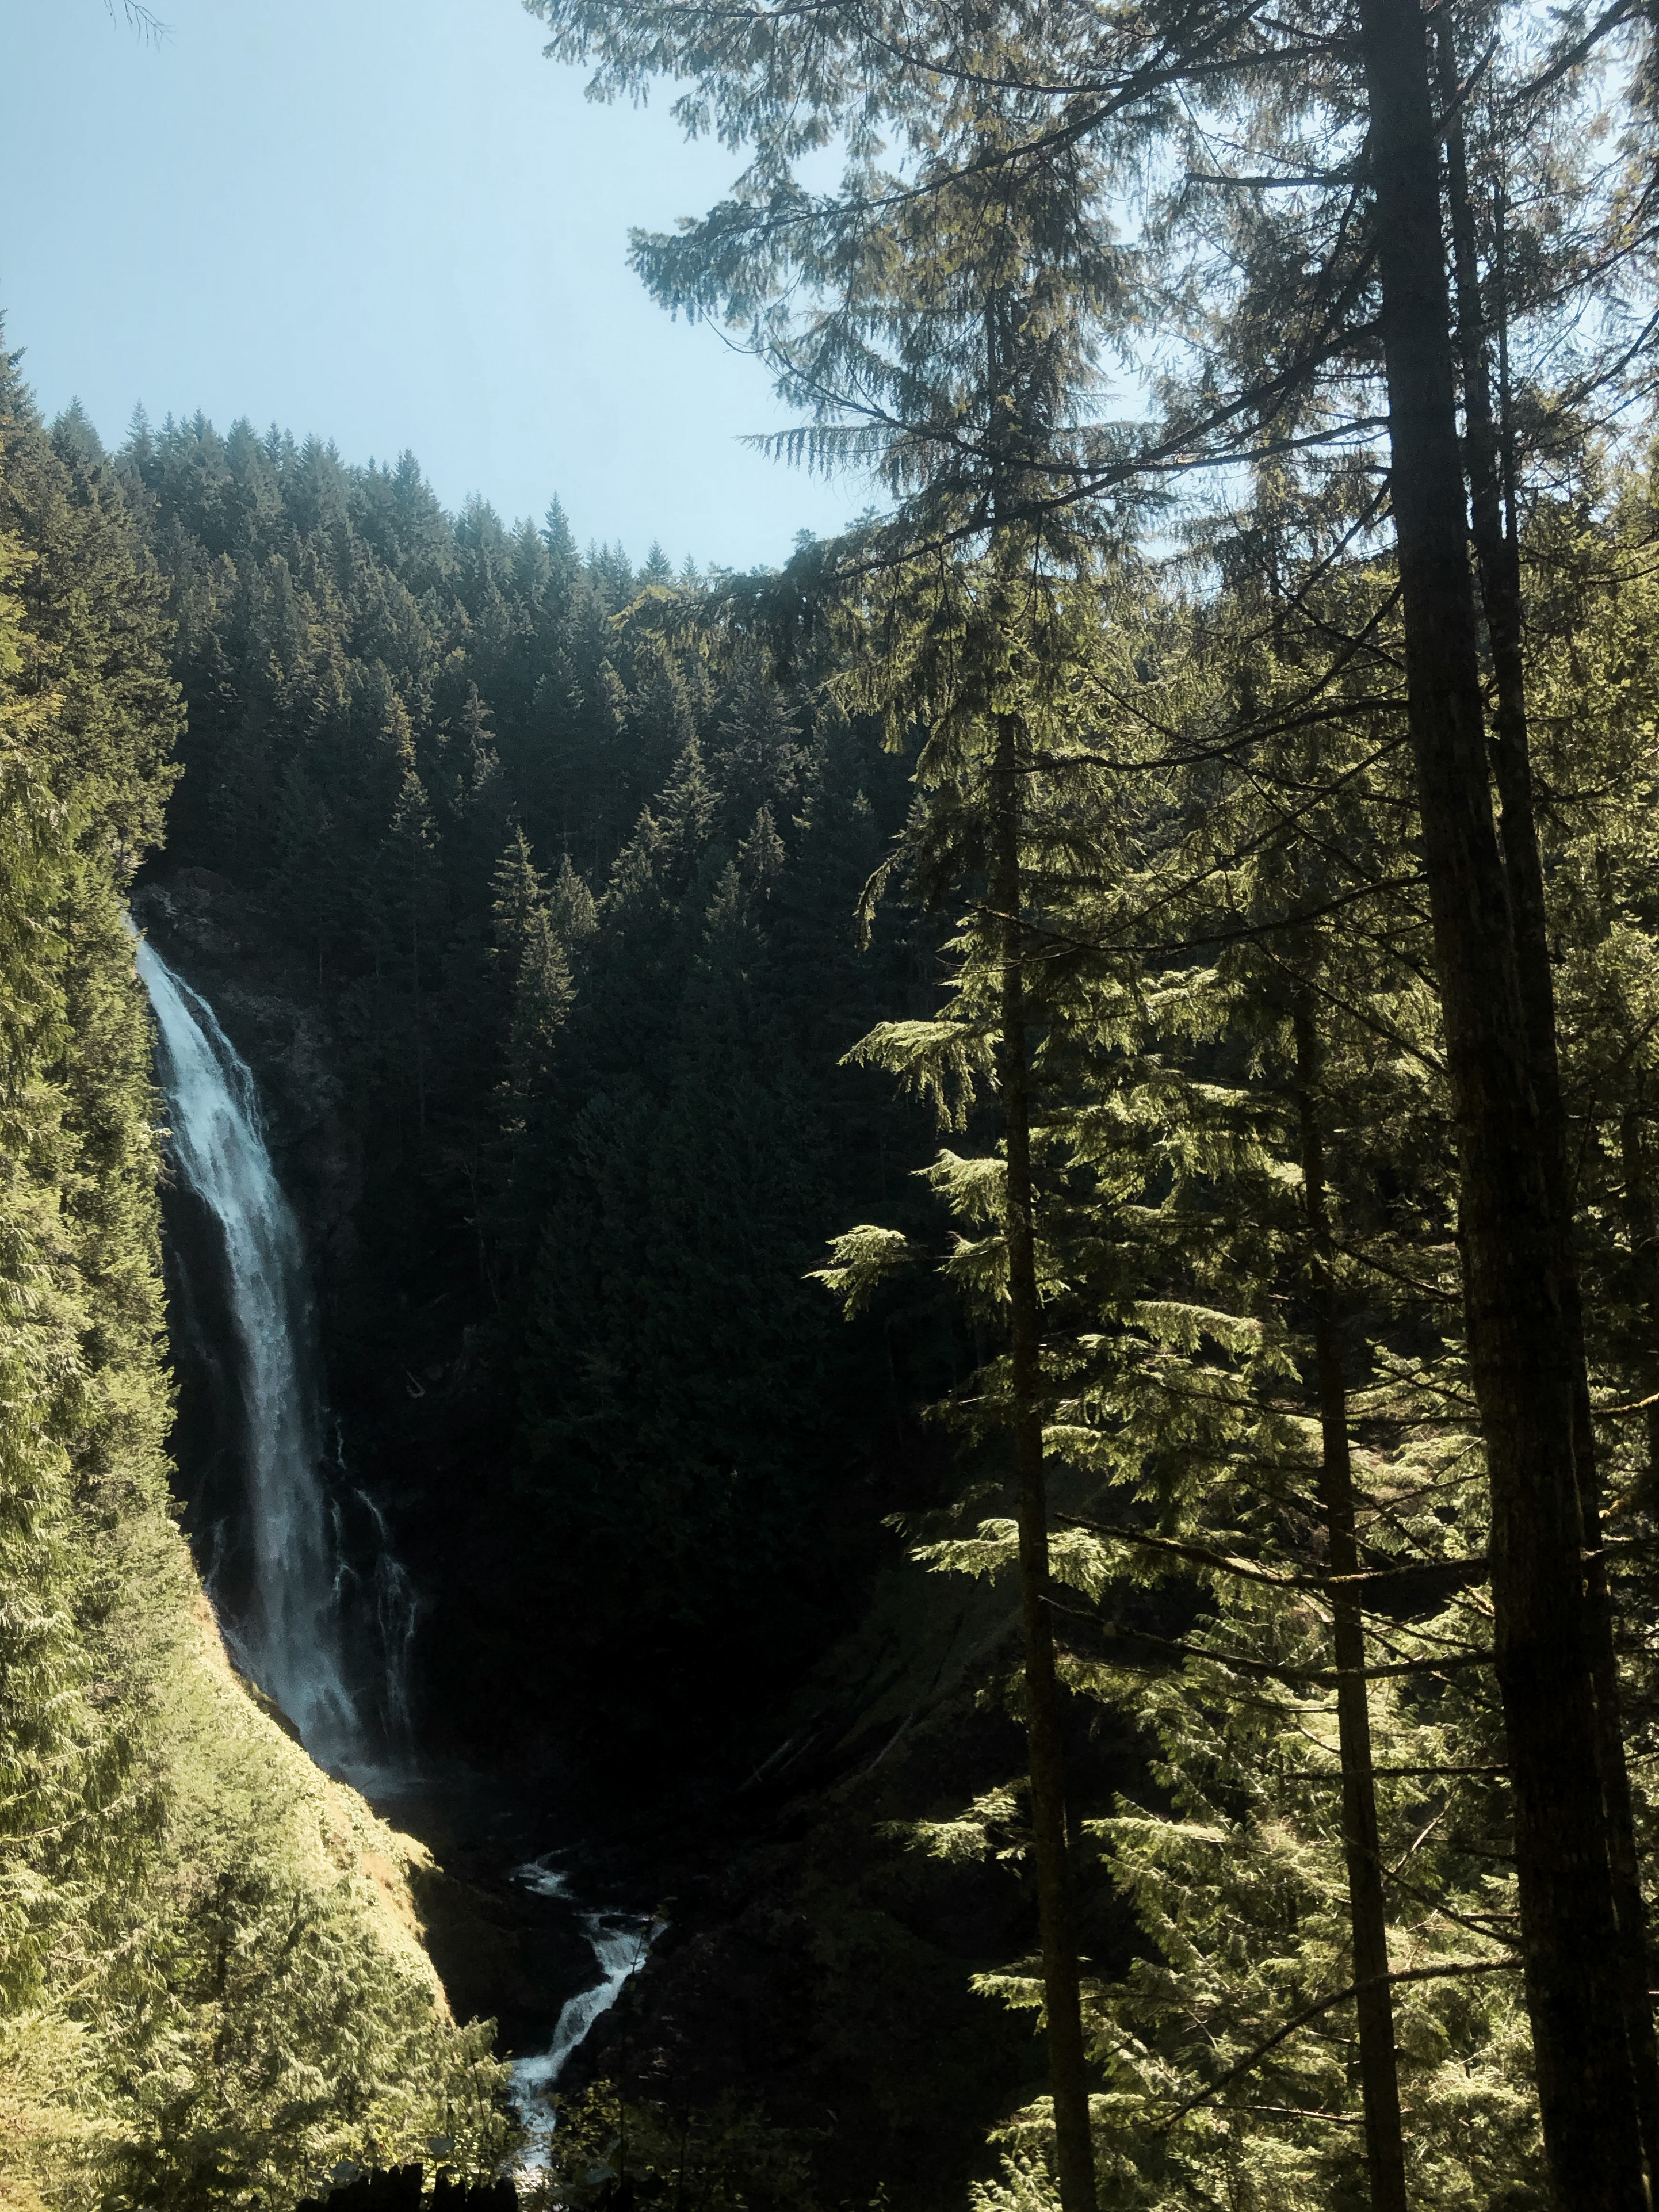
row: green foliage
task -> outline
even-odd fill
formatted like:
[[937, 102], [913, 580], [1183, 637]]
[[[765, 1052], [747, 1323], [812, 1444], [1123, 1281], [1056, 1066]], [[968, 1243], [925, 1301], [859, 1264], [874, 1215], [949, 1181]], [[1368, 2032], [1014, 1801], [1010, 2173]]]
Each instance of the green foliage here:
[[560, 2099], [544, 2174], [532, 2185], [526, 2200], [536, 2212], [555, 2205], [586, 2209], [606, 2205], [626, 2186], [635, 2203], [649, 2205], [705, 2207], [711, 2212], [812, 2212], [816, 2203], [810, 2172], [810, 2137], [775, 2127], [731, 2092], [711, 2109], [676, 2111], [658, 2102], [626, 2097], [612, 2082], [602, 2081], [578, 2096]]
[[159, 1144], [149, 1021], [124, 910], [131, 872], [158, 836], [180, 720], [157, 579], [115, 475], [78, 416], [44, 430], [7, 359], [0, 357], [0, 963], [6, 1009], [0, 1040], [0, 2195], [9, 2207], [291, 2203], [334, 2156], [452, 2133], [470, 2170], [487, 2172], [511, 2144], [486, 2032], [456, 2030], [411, 1929], [398, 1918], [407, 1851], [349, 1793], [325, 1782], [233, 1677], [171, 1512], [165, 1446], [171, 1415], [159, 1250]]
[[[1021, 881], [1032, 1040], [1030, 1071], [1054, 1620], [1073, 1699], [1109, 1705], [1140, 1737], [1144, 1783], [1085, 1821], [1087, 1883], [1130, 1905], [1139, 1933], [1126, 1956], [1097, 1960], [1085, 1993], [1102, 2203], [1138, 2211], [1365, 2201], [1321, 1470], [1301, 1127], [1310, 1110], [1323, 1134], [1365, 1569], [1380, 1578], [1370, 1619], [1370, 1705], [1412, 2190], [1424, 2202], [1480, 2205], [1533, 2187], [1540, 2156], [1516, 1957], [1501, 1734], [1485, 1678], [1491, 1619], [1484, 1598], [1432, 1575], [1484, 1565], [1483, 1471], [1457, 1335], [1453, 1192], [1437, 1008], [1425, 981], [1424, 915], [1390, 866], [1392, 825], [1411, 817], [1389, 729], [1400, 695], [1375, 664], [1310, 685], [1328, 634], [1371, 635], [1386, 662], [1388, 570], [1352, 562], [1326, 586], [1320, 550], [1352, 514], [1333, 492], [1280, 520], [1304, 561], [1294, 615], [1240, 584], [1186, 605], [1049, 586], [1021, 598], [975, 571], [910, 585], [909, 628], [895, 652], [896, 591], [862, 681], [895, 688], [897, 725], [920, 725], [909, 867], [956, 911], [950, 995], [933, 1020], [884, 1023], [856, 1049], [929, 1096], [947, 1129], [975, 1132], [976, 1092], [994, 1081], [1004, 932], [981, 901], [996, 717], [1019, 718]], [[1012, 1578], [1017, 1531], [1002, 1511], [1010, 1371], [995, 1352], [939, 1411], [973, 1449], [968, 1524], [939, 1531], [920, 1555], [946, 1571]], [[940, 1152], [927, 1177], [958, 1224], [943, 1268], [996, 1344], [1006, 1324], [1005, 1162], [971, 1144]], [[1012, 1786], [915, 1828], [917, 1845], [945, 1860], [1030, 1850], [1021, 1789]], [[840, 1237], [820, 1277], [849, 1304], [922, 1255], [877, 1226]], [[1047, 2100], [1006, 2124], [1016, 2153], [986, 2206], [1048, 2200]], [[1040, 2008], [1042, 1979], [1030, 1960], [981, 1975], [988, 1996]], [[1265, 736], [1237, 759], [1226, 741], [1243, 687]], [[1321, 1054], [1311, 1100], [1292, 1037], [1311, 1008]], [[1004, 640], [972, 651], [976, 605]]]
[[[393, 1540], [430, 1599], [429, 1635], [446, 1652], [440, 1726], [472, 1731], [480, 1709], [509, 1717], [501, 1682], [532, 1668], [586, 1749], [620, 1763], [665, 1695], [744, 1729], [754, 1696], [844, 1620], [876, 1518], [856, 1504], [908, 1417], [906, 1340], [841, 1331], [804, 1278], [836, 1219], [873, 1205], [919, 1222], [928, 1203], [904, 1181], [926, 1133], [875, 1076], [837, 1063], [886, 996], [926, 1004], [925, 927], [894, 911], [860, 956], [852, 909], [904, 806], [902, 769], [830, 693], [810, 654], [787, 666], [696, 586], [572, 544], [562, 514], [508, 529], [481, 504], [445, 517], [407, 458], [392, 471], [347, 469], [327, 450], [193, 421], [137, 436], [118, 459], [178, 625], [173, 661], [191, 710], [168, 860], [208, 866], [243, 896], [246, 939], [286, 995], [313, 999], [342, 1073], [341, 1121], [364, 1137], [362, 1197], [321, 1289], [331, 1317], [331, 1387], [353, 1463], [381, 1496], [420, 1501]], [[482, 1638], [473, 1598], [481, 1578], [501, 1592]], [[467, 1559], [453, 1542], [453, 1508], [465, 1503]], [[415, 1416], [404, 1377], [426, 1377]], [[875, 1345], [888, 1380], [867, 1384]]]
[[[129, 1869], [169, 1817], [167, 1762], [94, 1693], [124, 1577], [80, 1532], [118, 1539], [156, 1492], [155, 1331], [131, 995], [113, 989], [115, 882], [153, 832], [169, 710], [153, 638], [125, 659], [46, 592], [36, 545], [104, 579], [97, 592], [155, 611], [166, 579], [195, 711], [183, 848], [223, 868], [343, 1012], [352, 1112], [378, 1138], [349, 1353], [410, 1381], [426, 1353], [480, 1377], [516, 1549], [506, 1611], [544, 1616], [566, 1672], [539, 1668], [550, 1699], [580, 1683], [589, 1726], [631, 1741], [667, 1704], [723, 1707], [758, 1656], [787, 1670], [832, 1618], [848, 1554], [830, 1540], [877, 1425], [854, 1402], [895, 1303], [929, 1271], [976, 1334], [974, 1373], [941, 1399], [976, 1487], [921, 1555], [945, 1571], [994, 1578], [1020, 1548], [1004, 1490], [1004, 1436], [1030, 1403], [1001, 1354], [1011, 1305], [1030, 1313], [1013, 1144], [986, 1142], [993, 1093], [1030, 1088], [1041, 1407], [1055, 1522], [1049, 1600], [1076, 1714], [1092, 1704], [1133, 1722], [1143, 1771], [1114, 1806], [1082, 1823], [1094, 1880], [1133, 1909], [1138, 1934], [1097, 1967], [1087, 2009], [1102, 2185], [1110, 2205], [1340, 2206], [1363, 2200], [1351, 1954], [1352, 1841], [1337, 1812], [1333, 1438], [1352, 1443], [1411, 2185], [1449, 2206], [1526, 2201], [1538, 2167], [1494, 1716], [1481, 1462], [1459, 1326], [1455, 1127], [1416, 857], [1396, 584], [1378, 532], [1374, 242], [1363, 182], [1366, 106], [1342, 12], [729, 10], [532, 0], [565, 58], [599, 58], [602, 94], [682, 77], [678, 120], [720, 133], [748, 163], [730, 198], [677, 236], [635, 242], [659, 297], [743, 331], [811, 423], [781, 442], [809, 464], [876, 463], [898, 520], [793, 563], [775, 664], [758, 641], [765, 589], [719, 583], [720, 613], [678, 589], [657, 550], [579, 556], [558, 510], [509, 530], [486, 507], [446, 518], [411, 463], [346, 471], [329, 450], [198, 422], [134, 436], [122, 468], [147, 554], [76, 418], [24, 470], [11, 732], [61, 731], [62, 792], [34, 784], [19, 738], [0, 816], [9, 854], [9, 1111], [19, 1117], [4, 1372], [22, 1437], [3, 1525], [15, 1589], [16, 2001], [41, 2002], [67, 1942], [52, 1853], [112, 1881], [73, 1822], [94, 1807]], [[1651, 1723], [1646, 1637], [1657, 1419], [1650, 524], [1644, 487], [1608, 492], [1571, 405], [1538, 404], [1563, 498], [1542, 498], [1530, 638], [1592, 1354], [1638, 1723]], [[174, 1961], [161, 1975], [201, 2032], [176, 2095], [158, 2061], [155, 2136], [175, 2187], [283, 2186], [371, 2124], [397, 2136], [414, 2109], [384, 2098], [385, 2052], [428, 2106], [471, 2052], [423, 2044], [348, 1917], [293, 1881], [204, 1859]], [[558, 2187], [795, 2201], [788, 2160], [649, 2109], [573, 2112]], [[1518, 353], [1567, 332], [1577, 283], [1604, 274], [1584, 348], [1616, 350], [1621, 278], [1564, 156], [1519, 222]], [[1189, 528], [1162, 576], [1121, 554], [1121, 487], [1224, 459], [1249, 481], [1249, 511]], [[1139, 427], [1091, 418], [1095, 371], [1154, 301], [1188, 351]], [[1018, 1787], [992, 1785], [916, 1839], [943, 1859], [1026, 1847]], [[951, 1138], [908, 1206], [886, 1187], [913, 1147], [874, 1103], [878, 1069], [931, 1107]], [[951, 921], [943, 1004], [879, 894], [900, 876]], [[1017, 2148], [986, 2208], [1036, 2207], [1050, 2117], [1040, 2102], [1008, 2123]], [[859, 883], [885, 966], [855, 983], [836, 931]], [[895, 777], [859, 741], [914, 748], [915, 802], [896, 850]], [[981, 1985], [1018, 2007], [1040, 2002], [1032, 1964], [1018, 1959]], [[861, 1320], [856, 1351], [802, 1285], [811, 1273]], [[328, 2052], [347, 2112], [311, 2094], [306, 2052]], [[255, 2145], [203, 2088], [210, 2044]], [[1134, 253], [1111, 235], [1128, 194], [1152, 215]], [[840, 188], [809, 192], [799, 171], [834, 141]], [[330, 1990], [379, 2024], [360, 2055]], [[1468, 103], [1504, 173], [1495, 95]], [[1216, 173], [1218, 144], [1282, 174]], [[1031, 1052], [1010, 1042], [1011, 966]], [[414, 1322], [404, 1285], [442, 1285]], [[292, 2044], [261, 2043], [246, 2022], [276, 2019]]]

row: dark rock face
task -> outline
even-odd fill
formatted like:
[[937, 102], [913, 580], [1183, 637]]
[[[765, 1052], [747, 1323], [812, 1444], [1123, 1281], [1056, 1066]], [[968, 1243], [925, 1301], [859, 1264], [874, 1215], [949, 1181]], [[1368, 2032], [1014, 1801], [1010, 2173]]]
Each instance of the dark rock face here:
[[[398, 1208], [414, 1212], [410, 1193], [380, 1187], [371, 1199], [366, 1162], [376, 1133], [356, 1125], [345, 1070], [355, 1044], [336, 997], [289, 952], [260, 903], [215, 870], [186, 866], [144, 880], [132, 898], [134, 918], [181, 977], [204, 996], [255, 1077], [271, 1160], [304, 1234], [319, 1320], [337, 1507], [346, 1520], [347, 1552], [365, 1568], [376, 1547], [390, 1550], [413, 1583], [416, 1604], [408, 1672], [415, 1729], [422, 1748], [446, 1759], [507, 1766], [553, 1789], [562, 1777], [554, 1733], [532, 1695], [507, 1703], [498, 1692], [514, 1681], [526, 1625], [505, 1618], [498, 1593], [522, 1569], [507, 1465], [512, 1404], [476, 1356], [477, 1285], [454, 1283], [441, 1255], [410, 1265]], [[187, 1519], [205, 1572], [216, 1562], [234, 1590], [234, 1519], [224, 1509], [234, 1478], [234, 1353], [214, 1246], [185, 1191], [166, 1193], [171, 1323], [181, 1389], [175, 1450], [184, 1474]]]
[[[198, 871], [173, 886], [149, 886], [135, 908], [161, 956], [176, 962], [187, 990], [196, 992], [234, 1050], [253, 1068], [258, 1117], [277, 1182], [298, 1219], [310, 1279], [326, 1273], [356, 1198], [354, 1158], [321, 1014], [280, 988], [248, 958], [240, 902], [224, 879]], [[180, 1395], [173, 1443], [189, 1535], [207, 1586], [234, 1645], [237, 1623], [260, 1616], [260, 1566], [249, 1506], [252, 1442], [270, 1408], [246, 1395], [250, 1371], [221, 1222], [182, 1174], [163, 1191], [170, 1334]], [[343, 1673], [374, 1754], [383, 1759], [404, 1749], [400, 1661], [408, 1639], [404, 1586], [384, 1541], [383, 1516], [341, 1453], [337, 1425], [325, 1421], [313, 1438], [305, 1479], [315, 1516], [320, 1598], [329, 1605], [328, 1649]], [[319, 1370], [314, 1295], [285, 1280], [279, 1310], [307, 1435], [312, 1409], [328, 1401]]]
[[183, 1182], [173, 1182], [164, 1190], [165, 1264], [171, 1354], [180, 1391], [171, 1447], [184, 1489], [184, 1524], [204, 1580], [216, 1591], [235, 1593], [245, 1578], [236, 1537], [242, 1504], [240, 1441], [243, 1413], [235, 1352], [228, 1325], [231, 1290], [222, 1241], [207, 1206]]
[[414, 1869], [410, 1880], [425, 1942], [458, 2019], [495, 2019], [503, 2048], [522, 2054], [547, 2045], [564, 1999], [592, 1984], [593, 1954], [574, 1903], [538, 1895], [503, 1876], [500, 1868], [446, 1851], [446, 1858], [470, 1868], [473, 1879], [438, 1866]]

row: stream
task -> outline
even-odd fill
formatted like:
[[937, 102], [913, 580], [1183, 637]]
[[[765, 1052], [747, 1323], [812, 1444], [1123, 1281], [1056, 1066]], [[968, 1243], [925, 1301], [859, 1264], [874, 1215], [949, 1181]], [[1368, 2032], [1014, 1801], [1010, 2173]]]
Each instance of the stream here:
[[[238, 1437], [234, 1484], [191, 1532], [205, 1583], [234, 1663], [291, 1722], [316, 1763], [375, 1796], [406, 1794], [419, 1774], [409, 1711], [408, 1665], [417, 1609], [416, 1595], [389, 1547], [380, 1509], [353, 1482], [324, 1403], [317, 1319], [300, 1225], [270, 1160], [254, 1078], [207, 1003], [141, 938], [136, 959], [157, 1024], [156, 1073], [170, 1111], [169, 1152], [180, 1184], [211, 1220], [213, 1245], [186, 1305], [197, 1328], [217, 1327], [233, 1345]], [[647, 1918], [576, 1907], [598, 1979], [562, 2004], [547, 2049], [514, 2062], [513, 2084], [530, 2137], [529, 2165], [544, 2166], [555, 2118], [550, 2095], [568, 2061], [643, 1960], [657, 1927]], [[534, 1895], [574, 1900], [566, 1877], [544, 1858], [514, 1869], [514, 1879]]]
[[[532, 2171], [544, 2166], [556, 2114], [550, 2096], [563, 2069], [596, 2021], [615, 2003], [627, 1981], [640, 1966], [664, 1923], [628, 1914], [584, 1912], [580, 1920], [602, 1978], [595, 1986], [572, 1997], [563, 2007], [547, 2051], [516, 2060], [512, 2069], [513, 2086], [530, 2140], [525, 2162]], [[517, 1869], [516, 1880], [534, 1893], [550, 1897], [569, 1897], [568, 1879], [544, 1862], [535, 1862]]]

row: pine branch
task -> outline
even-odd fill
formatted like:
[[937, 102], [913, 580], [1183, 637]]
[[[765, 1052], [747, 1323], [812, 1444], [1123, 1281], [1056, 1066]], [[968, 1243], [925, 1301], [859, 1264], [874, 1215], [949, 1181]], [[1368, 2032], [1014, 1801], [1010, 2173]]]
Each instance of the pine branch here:
[[[1104, 1638], [1122, 1638], [1147, 1645], [1174, 1658], [1206, 1660], [1222, 1668], [1290, 1685], [1306, 1683], [1330, 1688], [1349, 1676], [1349, 1671], [1324, 1668], [1285, 1666], [1206, 1647], [1182, 1639], [1165, 1639], [1141, 1629], [1121, 1629], [1049, 1599], [1050, 1610], [1060, 1618], [1082, 1622]], [[1490, 1651], [1471, 1650], [1425, 1660], [1394, 1662], [1352, 1671], [1365, 1680], [1441, 1674], [1470, 1667], [1491, 1665]]]
[[1596, 1407], [1592, 1409], [1597, 1418], [1624, 1418], [1645, 1411], [1659, 1404], [1659, 1393], [1654, 1393], [1638, 1401], [1617, 1405]]
[[[1497, 1764], [1465, 1765], [1442, 1764], [1420, 1765], [1376, 1765], [1368, 1769], [1374, 1776], [1384, 1778], [1507, 1776], [1508, 1767]], [[1337, 1782], [1343, 1778], [1339, 1767], [1324, 1770], [1285, 1770], [1283, 1779]]]
[[[1197, 2094], [1183, 2101], [1170, 2116], [1156, 2124], [1159, 2132], [1167, 2130], [1188, 2112], [1215, 2100], [1218, 2092], [1249, 2071], [1303, 2027], [1358, 1995], [1361, 1984], [1355, 1982], [1309, 2006]], [[1391, 1973], [1386, 1978], [1391, 1986], [1493, 1972], [1518, 1971], [1522, 1964], [1518, 1957], [1501, 1960], [1456, 1961], [1439, 1966], [1410, 1969]]]
[[[121, 8], [128, 26], [150, 42], [158, 45], [170, 34], [170, 27], [160, 19], [140, 0], [120, 0]], [[116, 0], [105, 0], [105, 5], [112, 22], [116, 20]]]
[[1490, 1568], [1485, 1554], [1458, 1560], [1428, 1560], [1398, 1568], [1369, 1570], [1355, 1575], [1310, 1577], [1279, 1574], [1239, 1558], [1184, 1540], [1156, 1535], [1121, 1524], [1103, 1522], [1058, 1510], [1052, 1516], [1057, 1522], [1114, 1540], [1168, 1553], [1219, 1572], [1273, 1587], [1316, 1594], [1339, 1588], [1360, 1589], [1453, 1571], [1470, 1581], [1483, 1579]]

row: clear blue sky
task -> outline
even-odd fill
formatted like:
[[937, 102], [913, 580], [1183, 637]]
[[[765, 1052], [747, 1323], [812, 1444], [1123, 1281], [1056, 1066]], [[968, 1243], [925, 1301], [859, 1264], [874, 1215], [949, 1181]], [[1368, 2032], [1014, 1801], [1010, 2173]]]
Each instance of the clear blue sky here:
[[626, 231], [702, 212], [730, 182], [731, 156], [682, 143], [662, 100], [642, 111], [586, 103], [580, 76], [541, 58], [542, 27], [513, 0], [155, 0], [169, 35], [146, 45], [96, 0], [0, 0], [0, 303], [27, 377], [49, 414], [78, 394], [106, 438], [117, 440], [140, 400], [155, 418], [202, 409], [223, 428], [236, 416], [331, 437], [353, 461], [414, 451], [446, 505], [479, 491], [510, 520], [562, 496], [579, 538], [620, 541], [637, 561], [657, 538], [672, 556], [741, 567], [785, 558], [796, 530], [832, 531], [869, 499], [866, 487], [813, 479], [742, 447], [738, 438], [786, 421], [758, 365], [654, 307], [625, 265]]

